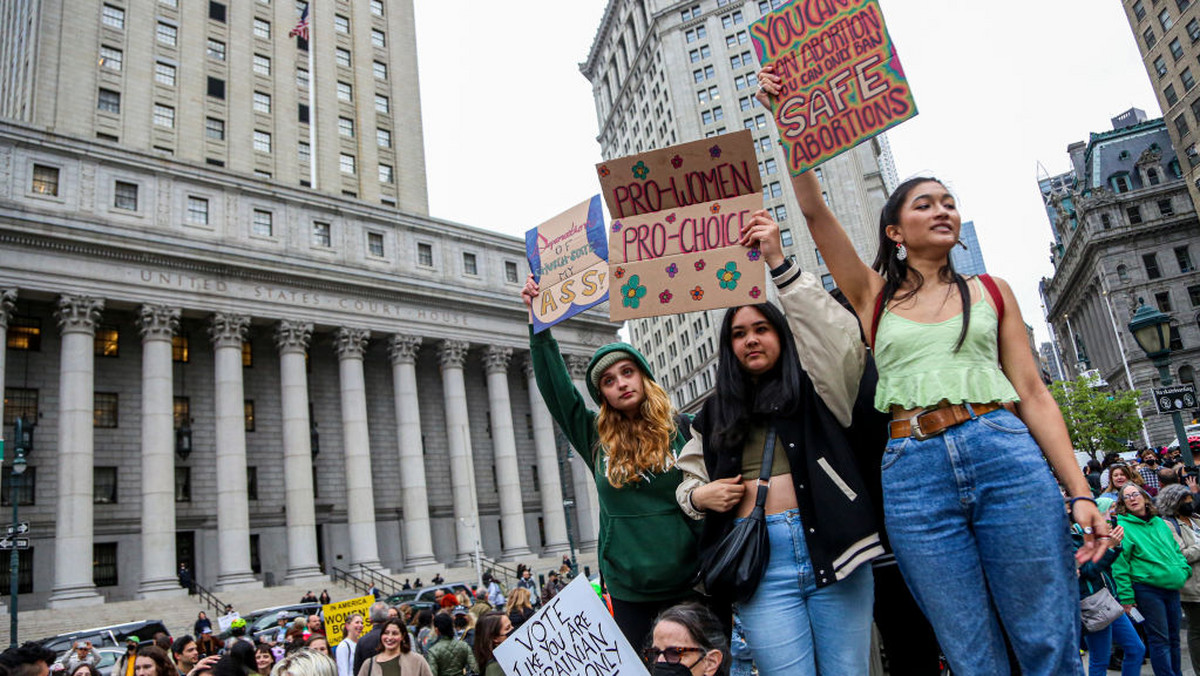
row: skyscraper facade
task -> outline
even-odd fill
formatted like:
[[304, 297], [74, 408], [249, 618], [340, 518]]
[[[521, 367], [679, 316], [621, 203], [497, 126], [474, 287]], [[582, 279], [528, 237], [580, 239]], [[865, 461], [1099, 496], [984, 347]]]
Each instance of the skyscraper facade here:
[[951, 260], [956, 271], [965, 276], [982, 274], [987, 272], [979, 242], [973, 221], [966, 221], [961, 223], [960, 240], [963, 246], [956, 246], [951, 252]]
[[[681, 4], [662, 0], [610, 0], [586, 60], [579, 66], [593, 86], [602, 156], [608, 159], [744, 129], [752, 130], [763, 184], [764, 206], [779, 223], [784, 247], [804, 269], [818, 275], [829, 289], [835, 285], [806, 229], [791, 187], [771, 113], [755, 100], [759, 64], [749, 40], [748, 25], [781, 4], [779, 0], [742, 1], [706, 0]], [[633, 344], [646, 351], [677, 406], [695, 409], [714, 383], [718, 326], [723, 310], [630, 321]], [[876, 137], [814, 169], [826, 201], [838, 216], [861, 256], [872, 261], [878, 244], [878, 214], [897, 178], [886, 137]]]

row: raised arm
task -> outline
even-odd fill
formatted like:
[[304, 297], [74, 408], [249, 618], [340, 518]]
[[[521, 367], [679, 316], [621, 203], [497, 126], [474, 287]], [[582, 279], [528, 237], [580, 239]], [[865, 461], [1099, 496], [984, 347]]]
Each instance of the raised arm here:
[[[883, 285], [883, 278], [873, 271], [858, 255], [850, 239], [822, 197], [820, 184], [811, 171], [792, 177], [792, 185], [810, 233], [837, 285], [850, 301], [863, 323], [864, 327], [868, 326], [872, 316], [874, 301]], [[779, 94], [781, 78], [775, 74], [773, 64], [768, 64], [757, 74], [760, 85], [756, 98], [770, 110], [772, 98]]]

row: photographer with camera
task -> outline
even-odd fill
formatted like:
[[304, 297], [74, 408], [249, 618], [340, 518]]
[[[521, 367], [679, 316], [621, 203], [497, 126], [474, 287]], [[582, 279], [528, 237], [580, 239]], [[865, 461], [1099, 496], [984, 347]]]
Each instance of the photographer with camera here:
[[87, 664], [95, 667], [99, 662], [100, 658], [97, 652], [94, 650], [91, 642], [87, 640], [78, 640], [73, 643], [72, 648], [68, 653], [64, 654], [59, 663], [63, 665], [65, 673], [69, 674], [73, 674], [76, 668], [83, 664]]

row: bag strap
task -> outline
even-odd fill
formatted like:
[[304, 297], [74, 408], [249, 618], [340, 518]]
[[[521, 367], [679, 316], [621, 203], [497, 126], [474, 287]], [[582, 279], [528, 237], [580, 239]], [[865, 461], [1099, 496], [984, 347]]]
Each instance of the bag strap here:
[[879, 322], [883, 313], [884, 305], [883, 291], [882, 288], [876, 298], [873, 312], [870, 339], [870, 346], [873, 350], [874, 348]]
[[776, 439], [776, 430], [774, 425], [770, 425], [767, 430], [764, 445], [762, 463], [757, 490], [755, 506], [755, 510], [761, 510], [764, 508], [770, 480]]
[[982, 273], [977, 276], [992, 299], [996, 307], [996, 311], [998, 316], [998, 324], [1002, 324], [1005, 310], [1005, 302], [997, 284], [988, 273]]

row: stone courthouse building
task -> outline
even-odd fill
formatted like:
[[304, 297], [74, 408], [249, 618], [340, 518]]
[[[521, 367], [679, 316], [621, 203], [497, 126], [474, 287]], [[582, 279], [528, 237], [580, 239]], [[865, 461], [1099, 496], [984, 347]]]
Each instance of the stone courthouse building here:
[[[36, 425], [19, 501], [21, 518], [31, 522], [32, 548], [21, 553], [22, 607], [82, 605], [130, 597], [179, 594], [176, 567], [185, 562], [201, 584], [218, 589], [317, 580], [333, 567], [399, 569], [466, 561], [479, 541], [486, 556], [510, 558], [565, 551], [569, 545], [564, 498], [579, 493], [571, 524], [585, 548], [597, 538], [587, 478], [565, 461], [528, 366], [527, 319], [518, 296], [526, 271], [523, 240], [428, 217], [411, 0], [332, 0], [313, 5], [310, 41], [288, 38], [299, 8], [288, 0], [240, 2], [157, 0], [11, 0], [0, 7], [0, 325], [5, 461], [0, 506], [9, 510], [13, 423], [19, 416]], [[589, 315], [555, 330], [578, 379], [594, 347], [614, 339], [615, 326]]]

